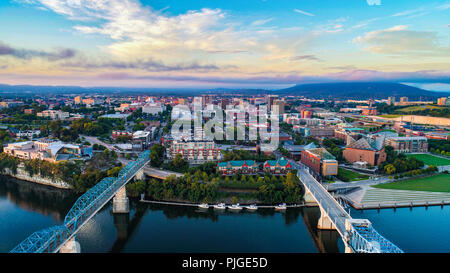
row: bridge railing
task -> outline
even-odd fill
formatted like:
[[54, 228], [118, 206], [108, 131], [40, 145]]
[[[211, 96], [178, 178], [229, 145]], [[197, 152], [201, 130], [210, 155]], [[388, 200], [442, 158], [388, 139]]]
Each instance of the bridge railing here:
[[65, 218], [64, 225], [52, 227], [41, 231], [35, 232], [23, 241], [10, 252], [15, 253], [41, 253], [46, 252], [51, 253], [56, 251], [88, 220], [108, 201], [134, 176], [137, 171], [143, 167], [150, 160], [150, 151], [145, 151], [139, 155], [138, 159], [126, 165], [119, 173], [118, 178], [106, 178], [102, 180], [78, 199]]

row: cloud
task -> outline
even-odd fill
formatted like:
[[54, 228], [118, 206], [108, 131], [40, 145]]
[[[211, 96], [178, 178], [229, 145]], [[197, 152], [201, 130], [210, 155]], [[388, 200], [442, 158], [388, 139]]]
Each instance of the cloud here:
[[270, 19], [258, 20], [255, 21], [251, 24], [254, 26], [260, 26], [270, 22], [273, 21], [273, 18], [268, 18]]
[[348, 65], [344, 66], [340, 66], [328, 67], [328, 69], [337, 70], [356, 70], [356, 67], [352, 65]]
[[42, 58], [46, 59], [50, 61], [56, 61], [73, 58], [77, 53], [77, 51], [73, 49], [63, 48], [59, 48], [54, 50], [50, 52], [37, 50], [24, 49], [20, 49], [14, 48], [1, 42], [0, 43], [0, 56], [10, 56], [21, 59], [26, 59], [26, 60], [34, 58]]
[[202, 65], [197, 63], [183, 64], [167, 65], [161, 62], [155, 61], [150, 59], [148, 60], [141, 60], [133, 62], [119, 61], [111, 61], [113, 60], [93, 62], [94, 61], [90, 60], [89, 61], [82, 59], [78, 60], [65, 62], [60, 65], [63, 67], [81, 68], [90, 69], [97, 69], [101, 68], [112, 69], [137, 69], [152, 72], [184, 71], [209, 71], [220, 70], [216, 65]]
[[296, 56], [291, 58], [291, 61], [297, 61], [306, 60], [322, 62], [322, 60], [313, 55], [302, 55], [300, 56]]
[[316, 16], [313, 14], [308, 12], [298, 9], [294, 9], [294, 12], [309, 16]]
[[396, 72], [392, 73], [373, 70], [351, 70], [343, 72], [333, 73], [320, 76], [308, 75], [303, 75], [298, 73], [292, 74], [275, 74], [256, 76], [246, 76], [226, 77], [214, 76], [160, 75], [139, 75], [123, 73], [109, 73], [97, 75], [100, 78], [114, 80], [132, 80], [145, 81], [149, 80], [156, 81], [190, 82], [215, 84], [219, 86], [222, 84], [247, 85], [283, 85], [309, 83], [330, 82], [353, 82], [376, 81], [402, 82], [419, 83], [431, 83], [435, 82], [446, 83], [450, 83], [450, 71], [427, 71], [405, 72]]
[[437, 33], [429, 31], [421, 31], [409, 30], [407, 26], [403, 25], [398, 25], [391, 28], [369, 32], [362, 36], [357, 37], [353, 41], [360, 44], [369, 45], [365, 50], [375, 53], [391, 54], [398, 55], [408, 55], [412, 54], [417, 55], [435, 55], [450, 54], [450, 47], [442, 47], [439, 43]]

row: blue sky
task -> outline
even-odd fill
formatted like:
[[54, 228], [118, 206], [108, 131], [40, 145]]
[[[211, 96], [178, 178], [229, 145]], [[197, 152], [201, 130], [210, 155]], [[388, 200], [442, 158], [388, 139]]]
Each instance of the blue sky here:
[[340, 81], [390, 81], [405, 82], [435, 90], [450, 90], [450, 1], [392, 0], [380, 0], [380, 5], [369, 5], [370, 0], [315, 1], [309, 0], [120, 0], [0, 0], [0, 83], [17, 84], [41, 84], [94, 86], [203, 87], [252, 87], [275, 88], [301, 83]]

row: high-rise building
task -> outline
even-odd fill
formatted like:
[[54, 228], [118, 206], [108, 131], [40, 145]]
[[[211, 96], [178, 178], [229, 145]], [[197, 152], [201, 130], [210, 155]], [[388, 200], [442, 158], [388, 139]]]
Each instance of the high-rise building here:
[[81, 104], [82, 103], [82, 99], [81, 96], [78, 96], [74, 98], [74, 103], [77, 104]]
[[278, 95], [268, 95], [267, 98], [267, 106], [268, 110], [272, 111], [270, 110], [272, 110], [272, 106], [274, 102], [274, 101], [278, 99]]
[[437, 101], [437, 104], [440, 106], [449, 106], [450, 104], [450, 99], [446, 97], [441, 97], [443, 98], [439, 98]]
[[388, 101], [387, 104], [390, 105], [394, 105], [396, 101], [396, 98], [394, 97], [388, 97]]
[[279, 114], [284, 114], [285, 112], [285, 103], [286, 105], [285, 101], [281, 100], [274, 100], [272, 107], [271, 111], [272, 109], [273, 111], [273, 106], [278, 106], [279, 112]]
[[301, 112], [301, 118], [303, 119], [307, 119], [305, 118], [310, 119], [312, 116], [312, 111], [310, 110], [303, 109]]

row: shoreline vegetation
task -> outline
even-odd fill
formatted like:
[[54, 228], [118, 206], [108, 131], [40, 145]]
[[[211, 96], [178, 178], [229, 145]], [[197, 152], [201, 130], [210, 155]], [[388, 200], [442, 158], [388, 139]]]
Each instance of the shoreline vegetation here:
[[[204, 202], [208, 203], [215, 202], [268, 204], [285, 203], [296, 204], [301, 202], [303, 194], [299, 179], [294, 172], [279, 176], [268, 173], [251, 176], [236, 174], [232, 176], [224, 176], [216, 171], [217, 162], [209, 162], [192, 168], [188, 168], [184, 176], [178, 178], [174, 176], [162, 181], [155, 179], [145, 181], [139, 180], [128, 183], [126, 187], [128, 196], [135, 198], [144, 193], [152, 199], [160, 201]], [[81, 161], [55, 163], [39, 160], [25, 160], [10, 156], [4, 153], [0, 153], [0, 174], [9, 175], [18, 179], [49, 186], [60, 187], [71, 190], [75, 193], [84, 193], [105, 177], [112, 177], [117, 176], [123, 166], [116, 166], [117, 153], [106, 150], [103, 152], [96, 154], [94, 159], [85, 162]], [[176, 162], [172, 166], [186, 168], [187, 162]], [[18, 173], [26, 173], [31, 179], [23, 176], [17, 176]]]

